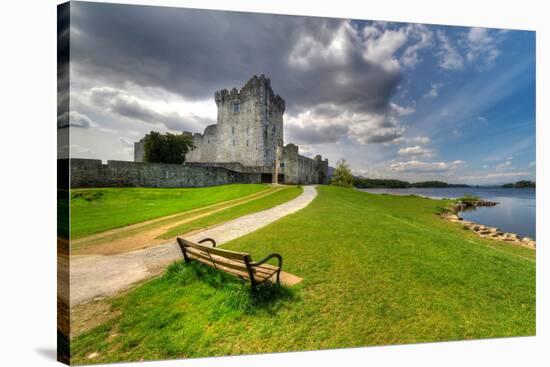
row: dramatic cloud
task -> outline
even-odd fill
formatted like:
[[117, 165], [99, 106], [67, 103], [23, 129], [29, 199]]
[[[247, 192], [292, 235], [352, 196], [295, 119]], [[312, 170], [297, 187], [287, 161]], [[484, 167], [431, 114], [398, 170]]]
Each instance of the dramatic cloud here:
[[95, 87], [90, 90], [90, 101], [100, 108], [105, 109], [117, 116], [152, 125], [163, 125], [165, 129], [173, 131], [196, 131], [202, 128], [206, 124], [215, 122], [210, 119], [205, 119], [197, 116], [191, 113], [184, 115], [174, 111], [160, 111], [158, 105], [153, 102], [144, 100], [128, 94], [121, 90], [108, 87]]
[[[254, 74], [265, 74], [271, 78], [273, 87], [287, 102], [286, 119], [291, 120], [309, 110], [312, 117], [326, 117], [325, 122], [314, 118], [291, 127], [289, 132], [305, 142], [336, 141], [348, 132], [361, 143], [384, 142], [400, 137], [405, 129], [398, 119], [410, 113], [410, 106], [402, 111], [391, 101], [401, 77], [401, 69], [412, 67], [422, 60], [420, 53], [432, 44], [432, 32], [424, 25], [394, 25], [391, 30], [378, 22], [361, 29], [350, 20], [154, 7], [77, 3], [73, 6], [71, 26], [71, 66], [75, 81], [75, 92], [88, 88], [110, 88], [123, 92], [129, 82], [144, 90], [161, 89], [187, 100], [211, 100], [215, 91], [223, 88], [240, 87]], [[187, 129], [201, 132], [208, 122], [179, 114], [160, 114], [142, 102], [148, 98], [120, 94], [100, 101], [112, 113], [141, 122], [162, 124], [169, 129]], [[329, 120], [321, 108], [330, 104], [335, 120]]]
[[[412, 68], [421, 61], [419, 54], [422, 50], [432, 45], [433, 34], [425, 25], [413, 24], [405, 26], [388, 29], [386, 23], [374, 23], [364, 28], [363, 33], [365, 49], [363, 55], [366, 60], [382, 65], [387, 71], [396, 71], [404, 67]], [[401, 54], [397, 56], [398, 50], [402, 50]]]
[[[535, 158], [520, 156], [534, 144], [534, 139], [523, 139], [521, 133], [512, 140], [499, 137], [498, 132], [513, 128], [505, 116], [523, 119], [525, 125], [534, 120], [534, 114], [523, 117], [505, 113], [513, 107], [518, 111], [530, 110], [512, 106], [512, 97], [534, 85], [534, 56], [528, 54], [535, 37], [523, 32], [504, 32], [488, 29], [278, 15], [100, 3], [76, 2], [71, 5], [70, 38], [68, 30], [62, 30], [60, 39], [70, 41], [70, 67], [63, 57], [59, 67], [61, 80], [67, 82], [70, 68], [70, 111], [68, 91], [59, 95], [58, 128], [71, 127], [71, 151], [75, 156], [104, 159], [132, 160], [133, 143], [151, 130], [202, 132], [205, 127], [216, 122], [217, 111], [213, 92], [225, 88], [242, 87], [251, 76], [263, 74], [270, 78], [273, 90], [286, 100], [284, 141], [298, 144], [303, 155], [323, 154], [333, 164], [342, 157], [347, 159], [354, 170], [376, 177], [406, 178], [412, 180], [426, 178], [453, 178], [478, 166], [465, 166], [453, 155], [458, 154], [469, 162], [481, 157], [493, 162], [489, 165], [494, 171], [497, 163], [505, 162], [508, 156], [518, 154], [513, 166], [524, 167]], [[485, 141], [482, 148], [475, 136], [492, 136], [493, 141]], [[473, 122], [478, 134], [470, 139], [458, 138], [473, 135]], [[528, 53], [516, 50], [520, 40]], [[464, 143], [464, 149], [454, 149], [456, 142]], [[482, 71], [492, 67], [499, 71], [494, 73]], [[513, 167], [502, 167], [502, 172], [511, 171]], [[429, 162], [436, 153], [438, 162]], [[514, 42], [504, 41], [515, 36]]]

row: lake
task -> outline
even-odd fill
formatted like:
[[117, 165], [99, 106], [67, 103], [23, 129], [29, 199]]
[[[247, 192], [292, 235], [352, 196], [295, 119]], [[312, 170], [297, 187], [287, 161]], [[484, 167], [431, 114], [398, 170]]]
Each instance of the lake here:
[[536, 239], [536, 189], [527, 188], [523, 189], [507, 189], [495, 187], [482, 187], [454, 188], [419, 188], [397, 189], [360, 189], [363, 191], [374, 193], [385, 193], [397, 195], [406, 195], [415, 194], [421, 196], [437, 199], [446, 198], [457, 198], [467, 194], [474, 195], [486, 200], [500, 203], [493, 207], [482, 207], [459, 213], [464, 219], [485, 225], [498, 228], [506, 232], [516, 233], [521, 237], [527, 236]]

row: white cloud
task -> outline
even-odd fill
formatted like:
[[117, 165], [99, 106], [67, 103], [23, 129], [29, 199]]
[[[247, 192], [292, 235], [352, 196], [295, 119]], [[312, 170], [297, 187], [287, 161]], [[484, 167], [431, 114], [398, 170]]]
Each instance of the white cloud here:
[[[363, 29], [364, 47], [363, 56], [366, 60], [382, 65], [387, 71], [396, 71], [402, 68], [412, 68], [421, 61], [420, 52], [433, 45], [433, 34], [426, 26], [418, 24], [412, 24], [398, 28], [392, 29], [387, 29], [384, 23], [379, 22], [368, 26]], [[396, 54], [402, 49], [401, 56]]]
[[404, 29], [377, 31], [379, 32], [373, 31], [371, 27], [366, 27], [363, 33], [365, 39], [364, 44], [365, 48], [363, 54], [365, 60], [382, 65], [387, 70], [394, 71], [399, 70], [400, 66], [399, 60], [395, 56], [396, 51], [403, 47], [407, 41], [407, 35]]
[[412, 44], [406, 48], [402, 55], [400, 60], [403, 67], [409, 68], [413, 67], [421, 61], [422, 61], [419, 55], [420, 51], [433, 45], [433, 34], [426, 26], [418, 24], [414, 24], [407, 27], [410, 40], [413, 40]]
[[463, 58], [458, 51], [454, 46], [448, 36], [442, 30], [438, 30], [436, 34], [439, 41], [440, 48], [438, 52], [436, 53], [439, 57], [439, 66], [444, 69], [449, 70], [453, 70], [462, 69], [464, 66], [464, 62]]
[[480, 121], [484, 122], [485, 120], [486, 122], [486, 118], [482, 116], [477, 116], [477, 120]]
[[416, 136], [418, 137], [410, 138], [409, 141], [421, 144], [425, 144], [430, 142], [430, 138], [426, 136]]
[[512, 162], [509, 160], [506, 161], [496, 165], [496, 170], [503, 170], [508, 168], [512, 166]]
[[442, 85], [441, 83], [432, 83], [428, 92], [427, 91], [424, 95], [425, 98], [434, 98], [438, 97], [439, 93], [439, 89], [443, 86]]
[[86, 128], [90, 127], [93, 123], [89, 117], [74, 110], [69, 112], [69, 124], [71, 127], [82, 128]]
[[416, 145], [416, 146], [407, 147], [399, 149], [398, 153], [399, 155], [418, 156], [432, 157], [434, 154], [433, 150], [421, 147], [420, 145]]
[[489, 29], [485, 28], [472, 27], [463, 39], [466, 49], [466, 60], [471, 63], [479, 61], [480, 63], [479, 68], [488, 68], [492, 66], [495, 60], [501, 53], [497, 46], [498, 40], [492, 36]]
[[390, 104], [390, 108], [391, 110], [395, 115], [400, 117], [409, 115], [415, 112], [415, 108], [412, 106], [406, 106], [406, 107], [398, 105], [395, 103], [391, 102]]
[[404, 162], [396, 162], [391, 164], [390, 167], [393, 171], [400, 172], [422, 172], [426, 173], [447, 172], [456, 168], [464, 163], [464, 161], [458, 160], [451, 162], [427, 162], [415, 160]]

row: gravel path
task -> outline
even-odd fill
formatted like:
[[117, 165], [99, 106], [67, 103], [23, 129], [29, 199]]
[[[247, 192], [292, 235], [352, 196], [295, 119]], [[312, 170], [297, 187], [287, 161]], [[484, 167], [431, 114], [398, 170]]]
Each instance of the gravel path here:
[[[112, 256], [93, 255], [71, 256], [70, 261], [70, 302], [71, 306], [116, 293], [137, 282], [142, 281], [159, 274], [171, 263], [182, 258], [180, 250], [176, 243], [167, 243], [161, 245]], [[314, 186], [304, 186], [304, 192], [296, 198], [288, 202], [267, 210], [247, 215], [185, 237], [193, 242], [207, 237], [215, 239], [219, 245], [252, 232], [305, 207], [315, 198], [317, 192]]]

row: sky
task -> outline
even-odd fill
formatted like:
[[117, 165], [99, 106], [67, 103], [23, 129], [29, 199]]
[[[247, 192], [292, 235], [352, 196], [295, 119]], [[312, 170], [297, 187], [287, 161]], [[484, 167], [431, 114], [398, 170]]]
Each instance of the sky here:
[[453, 183], [496, 184], [535, 178], [535, 32], [526, 31], [263, 14], [130, 5], [72, 2], [70, 25], [70, 101], [69, 120], [59, 119], [58, 127], [71, 126], [71, 157], [111, 160], [133, 160], [133, 144], [151, 130], [177, 133], [183, 131], [202, 132], [206, 126], [216, 122], [217, 111], [213, 96], [216, 90], [242, 87], [251, 76], [263, 74], [270, 78], [274, 91], [285, 99], [284, 142], [299, 144], [301, 154], [308, 156], [322, 154], [333, 167], [338, 159], [346, 159], [354, 174], [372, 178], [395, 178], [409, 181], [440, 180]]

